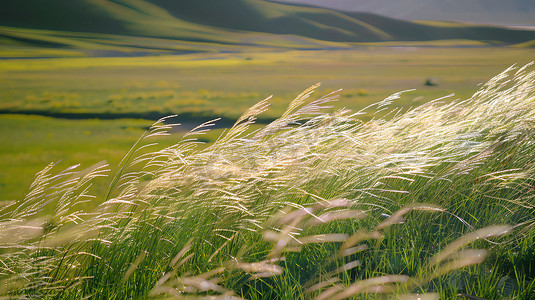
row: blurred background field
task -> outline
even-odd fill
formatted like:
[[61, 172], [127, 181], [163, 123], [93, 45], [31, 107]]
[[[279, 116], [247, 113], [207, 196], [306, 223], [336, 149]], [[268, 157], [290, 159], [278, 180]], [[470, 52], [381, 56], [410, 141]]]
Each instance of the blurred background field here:
[[[303, 50], [268, 52], [208, 53], [139, 57], [69, 57], [38, 59], [5, 59], [0, 62], [0, 103], [1, 137], [4, 142], [0, 146], [0, 193], [3, 199], [20, 199], [36, 172], [51, 162], [58, 162], [62, 166], [78, 163], [86, 165], [107, 159], [113, 166], [151, 122], [166, 115], [178, 114], [176, 121], [183, 124], [181, 128], [185, 131], [214, 118], [221, 117], [220, 126], [227, 127], [253, 104], [272, 95], [270, 110], [260, 116], [259, 122], [267, 122], [280, 114], [299, 91], [317, 82], [323, 83], [315, 97], [342, 88], [336, 107], [357, 110], [399, 91], [413, 89], [396, 102], [396, 106], [406, 108], [454, 93], [450, 99], [467, 99], [475, 92], [479, 84], [486, 81], [490, 74], [495, 74], [514, 64], [522, 65], [533, 59], [532, 49], [505, 47], [434, 47], [364, 45], [352, 50]], [[32, 115], [49, 116], [42, 119]], [[216, 138], [215, 132], [208, 140]]]

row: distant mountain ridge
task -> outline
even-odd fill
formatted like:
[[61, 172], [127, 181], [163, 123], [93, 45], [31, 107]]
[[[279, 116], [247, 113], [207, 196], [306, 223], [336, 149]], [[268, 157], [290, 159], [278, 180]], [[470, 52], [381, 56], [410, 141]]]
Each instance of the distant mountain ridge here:
[[390, 17], [408, 20], [455, 20], [473, 23], [501, 25], [518, 25], [535, 26], [535, 1], [531, 0], [472, 0], [468, 1], [464, 0], [398, 0], [394, 1], [388, 0], [331, 0], [327, 1], [323, 0], [275, 0], [279, 2], [309, 4], [333, 9], [357, 12], [368, 12], [382, 15]]
[[0, 12], [0, 26], [54, 30], [68, 32], [87, 32], [173, 39], [197, 42], [206, 42], [228, 44], [239, 44], [251, 39], [251, 34], [258, 33], [275, 35], [296, 36], [321, 41], [350, 43], [390, 41], [423, 41], [447, 39], [463, 39], [511, 44], [535, 40], [535, 31], [510, 29], [484, 26], [441, 24], [425, 24], [399, 20], [368, 13], [345, 12], [322, 8], [300, 6], [261, 0], [182, 0], [178, 1], [160, 0], [4, 0]]

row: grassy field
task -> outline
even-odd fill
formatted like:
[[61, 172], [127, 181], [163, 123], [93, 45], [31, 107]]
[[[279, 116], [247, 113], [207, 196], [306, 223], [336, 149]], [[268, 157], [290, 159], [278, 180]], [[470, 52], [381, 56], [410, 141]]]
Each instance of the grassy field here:
[[[169, 56], [101, 58], [7, 59], [0, 61], [0, 111], [5, 114], [34, 114], [71, 119], [100, 119], [96, 120], [67, 120], [52, 118], [47, 119], [28, 116], [1, 116], [2, 137], [0, 171], [0, 196], [4, 200], [21, 199], [34, 174], [51, 162], [62, 161], [63, 167], [74, 162], [87, 166], [102, 160], [115, 164], [150, 121], [102, 120], [119, 118], [154, 119], [171, 114], [181, 115], [178, 120], [186, 130], [212, 118], [223, 117], [226, 121], [221, 124], [227, 126], [253, 104], [271, 95], [271, 109], [259, 117], [269, 120], [281, 114], [296, 92], [317, 82], [321, 82], [320, 94], [343, 88], [336, 106], [359, 109], [401, 90], [416, 89], [396, 101], [396, 106], [406, 108], [454, 93], [453, 99], [466, 99], [474, 93], [478, 85], [512, 64], [524, 64], [533, 58], [531, 49], [497, 48], [404, 47], [394, 45], [385, 47], [369, 44], [357, 50], [230, 53], [207, 53]], [[434, 77], [435, 86], [426, 86], [424, 81]], [[46, 51], [40, 54], [33, 51], [34, 56], [48, 55]]]
[[28, 187], [29, 182], [38, 169], [44, 168], [48, 163], [57, 162], [59, 168], [65, 168], [71, 165], [79, 164], [90, 166], [102, 160], [106, 160], [116, 166], [125, 154], [125, 152], [152, 122], [144, 120], [123, 119], [110, 121], [95, 120], [73, 120], [55, 119], [48, 117], [16, 115], [0, 115], [0, 124], [3, 142], [0, 148], [0, 156], [3, 171], [1, 175], [2, 195], [3, 200], [13, 200], [22, 198]]
[[260, 0], [206, 0], [184, 1], [142, 0], [81, 0], [75, 1], [5, 0], [0, 14], [0, 299], [473, 299], [535, 299], [535, 67], [533, 63], [535, 30], [442, 21], [410, 22], [367, 13], [353, 13]]
[[[414, 105], [412, 109], [382, 118], [373, 113], [396, 106], [394, 97], [367, 107], [364, 113], [321, 108], [335, 103], [337, 93], [325, 95], [314, 86], [296, 97], [274, 122], [249, 127], [268, 105], [264, 100], [248, 110], [230, 130], [207, 146], [199, 147], [195, 139], [209, 124], [172, 143], [164, 132], [177, 131], [163, 122], [152, 127], [117, 166], [98, 164], [85, 170], [48, 168], [37, 175], [24, 202], [1, 202], [2, 227], [0, 231], [0, 293], [9, 297], [52, 299], [200, 298], [215, 299], [375, 299], [384, 294], [399, 299], [532, 299], [535, 295], [535, 230], [534, 106], [535, 73], [532, 67], [510, 70], [482, 85], [471, 99], [418, 104], [411, 98], [398, 99], [403, 106]], [[78, 136], [68, 148], [76, 148], [81, 135], [98, 137], [100, 144], [116, 142], [117, 150], [124, 141], [148, 125], [145, 120], [73, 121], [18, 115], [4, 115], [5, 124], [29, 121], [38, 132], [57, 132], [60, 141], [70, 143], [68, 133]], [[92, 189], [92, 182], [110, 173], [110, 189]], [[163, 146], [145, 148], [163, 135]], [[100, 157], [99, 146], [93, 146], [86, 151]], [[100, 204], [89, 210], [87, 201]], [[100, 134], [101, 127], [112, 128]], [[395, 73], [400, 82], [403, 73]]]
[[[333, 51], [296, 51], [272, 53], [198, 54], [169, 56], [109, 58], [79, 58], [12, 60], [3, 60], [0, 76], [2, 102], [0, 108], [4, 112], [20, 112], [29, 111], [47, 113], [70, 114], [140, 114], [153, 111], [162, 115], [188, 112], [210, 116], [237, 117], [243, 111], [258, 101], [270, 95], [274, 96], [273, 107], [268, 116], [273, 117], [281, 113], [296, 91], [321, 81], [324, 90], [345, 89], [339, 104], [351, 108], [359, 108], [401, 90], [414, 89], [419, 90], [408, 95], [402, 105], [420, 103], [455, 92], [459, 98], [469, 97], [481, 82], [485, 81], [488, 74], [496, 73], [513, 64], [524, 64], [532, 60], [532, 50], [508, 48], [459, 48], [379, 47], [367, 46], [359, 50]], [[424, 86], [426, 78], [435, 78], [438, 86]]]

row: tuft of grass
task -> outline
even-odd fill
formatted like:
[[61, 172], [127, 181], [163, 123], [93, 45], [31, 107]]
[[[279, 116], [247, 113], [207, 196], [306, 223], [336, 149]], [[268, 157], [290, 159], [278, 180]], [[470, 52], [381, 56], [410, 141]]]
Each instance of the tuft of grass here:
[[[535, 144], [533, 127], [535, 123], [535, 73], [530, 65], [509, 69], [487, 82], [471, 98], [460, 101], [434, 101], [406, 111], [389, 108], [401, 92], [354, 113], [346, 109], [332, 110], [337, 91], [315, 99], [311, 97], [319, 84], [302, 92], [279, 118], [264, 127], [252, 127], [258, 115], [268, 109], [269, 98], [253, 106], [213, 143], [202, 147], [199, 140], [218, 120], [209, 121], [186, 133], [179, 142], [156, 151], [148, 151], [157, 138], [168, 135], [174, 126], [171, 118], [163, 118], [138, 140], [110, 177], [108, 191], [91, 195], [92, 180], [110, 174], [108, 164], [98, 164], [80, 172], [76, 165], [54, 174], [52, 164], [37, 174], [24, 201], [2, 203], [0, 223], [0, 294], [12, 298], [99, 299], [145, 297], [256, 299], [288, 298], [297, 299], [320, 299], [373, 298], [382, 293], [404, 299], [445, 299], [459, 296], [530, 299], [535, 294], [535, 274], [533, 270]], [[88, 200], [98, 204], [95, 210], [85, 211], [82, 204]], [[365, 123], [359, 117], [372, 115]]]

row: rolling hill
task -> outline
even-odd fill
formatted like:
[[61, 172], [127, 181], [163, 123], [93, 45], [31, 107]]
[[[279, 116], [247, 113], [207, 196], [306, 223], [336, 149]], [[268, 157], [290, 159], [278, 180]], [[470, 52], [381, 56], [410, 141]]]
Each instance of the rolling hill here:
[[[5, 0], [3, 4], [4, 9], [0, 11], [0, 26], [52, 30], [66, 32], [83, 32], [154, 37], [165, 37], [192, 40], [201, 40], [224, 42], [226, 37], [230, 38], [233, 34], [220, 32], [214, 28], [207, 28], [179, 20], [173, 17], [163, 9], [142, 0], [50, 0], [46, 1], [36, 0]], [[235, 42], [231, 40], [227, 42]]]
[[[4, 0], [0, 14], [0, 25], [5, 29], [0, 31], [0, 42], [11, 39], [19, 42], [51, 45], [58, 42], [49, 36], [58, 36], [66, 32], [79, 33], [68, 38], [92, 42], [87, 33], [163, 39], [196, 43], [209, 43], [223, 45], [256, 45], [265, 46], [276, 36], [291, 47], [298, 48], [310, 44], [320, 47], [325, 46], [325, 42], [348, 43], [392, 41], [425, 41], [447, 39], [459, 39], [508, 44], [523, 43], [535, 39], [535, 31], [453, 23], [428, 24], [399, 20], [368, 13], [343, 12], [324, 8], [300, 6], [260, 0], [183, 0], [179, 1], [157, 0]], [[48, 40], [39, 42], [39, 34], [27, 35], [16, 34], [13, 28], [47, 30]], [[109, 36], [101, 37], [99, 43], [105, 43]], [[259, 38], [252, 37], [259, 34]]]
[[287, 3], [316, 5], [333, 9], [349, 11], [368, 12], [398, 18], [409, 20], [456, 20], [474, 23], [501, 25], [522, 25], [535, 26], [535, 1], [531, 0], [512, 0], [508, 1], [498, 0], [472, 0], [468, 1], [460, 0], [399, 0], [395, 1], [387, 0], [332, 0], [328, 1], [322, 0], [276, 0]]

